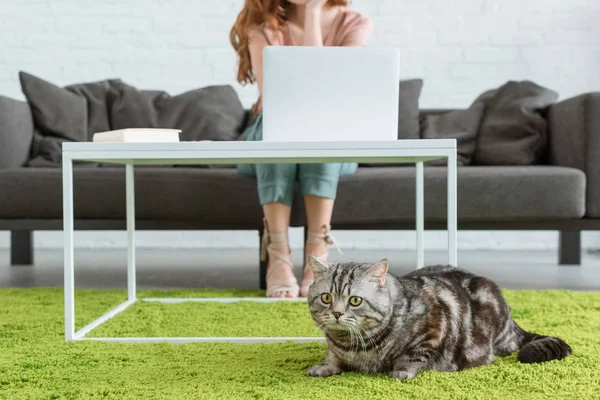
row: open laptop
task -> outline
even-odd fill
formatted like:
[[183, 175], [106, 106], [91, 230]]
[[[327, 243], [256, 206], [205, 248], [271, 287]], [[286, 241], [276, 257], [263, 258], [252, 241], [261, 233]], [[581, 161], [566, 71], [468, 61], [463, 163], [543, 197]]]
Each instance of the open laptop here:
[[399, 54], [398, 49], [342, 47], [268, 46], [264, 49], [263, 72], [263, 141], [280, 142], [327, 141], [380, 141], [397, 140], [399, 89]]

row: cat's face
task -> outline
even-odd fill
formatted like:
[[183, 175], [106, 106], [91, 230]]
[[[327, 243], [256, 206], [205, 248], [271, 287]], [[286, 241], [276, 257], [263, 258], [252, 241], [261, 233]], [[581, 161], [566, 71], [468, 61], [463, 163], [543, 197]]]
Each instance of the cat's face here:
[[331, 264], [323, 263], [317, 259], [309, 256], [309, 265], [315, 274], [315, 280], [309, 289], [308, 294], [309, 309], [316, 324], [321, 330], [350, 331], [357, 329], [368, 331], [376, 328], [386, 320], [391, 310], [391, 301], [386, 284], [388, 262], [384, 260], [374, 264], [359, 264], [353, 263]]

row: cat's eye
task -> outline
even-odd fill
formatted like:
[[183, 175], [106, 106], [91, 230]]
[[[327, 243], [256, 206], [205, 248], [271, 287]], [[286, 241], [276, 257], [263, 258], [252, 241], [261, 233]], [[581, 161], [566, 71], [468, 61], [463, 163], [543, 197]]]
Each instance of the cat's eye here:
[[360, 305], [361, 304], [363, 299], [361, 297], [357, 296], [351, 296], [349, 300], [350, 305], [355, 306], [355, 307]]
[[323, 293], [321, 296], [321, 300], [324, 304], [328, 304], [332, 302], [332, 296], [328, 293]]

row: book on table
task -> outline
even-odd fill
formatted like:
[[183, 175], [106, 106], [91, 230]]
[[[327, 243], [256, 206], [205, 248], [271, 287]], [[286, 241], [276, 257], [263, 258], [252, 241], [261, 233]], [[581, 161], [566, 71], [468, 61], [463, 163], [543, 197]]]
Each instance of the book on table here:
[[106, 143], [112, 142], [123, 143], [154, 143], [175, 142], [179, 142], [181, 130], [173, 129], [149, 128], [126, 128], [128, 129], [123, 129], [94, 133], [92, 141]]

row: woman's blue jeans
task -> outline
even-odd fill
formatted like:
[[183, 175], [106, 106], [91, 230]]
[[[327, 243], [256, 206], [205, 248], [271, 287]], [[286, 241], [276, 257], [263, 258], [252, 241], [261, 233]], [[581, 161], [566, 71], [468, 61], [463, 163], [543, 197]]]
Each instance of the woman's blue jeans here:
[[[257, 177], [259, 201], [261, 205], [276, 202], [291, 206], [294, 194], [295, 182], [299, 180], [300, 191], [303, 196], [310, 195], [331, 199], [335, 199], [340, 176], [354, 173], [358, 167], [357, 163], [329, 163], [309, 164], [280, 163], [276, 164], [241, 164], [237, 166], [239, 175]], [[259, 114], [253, 123], [244, 132], [243, 140], [256, 141], [262, 140], [262, 114]]]

